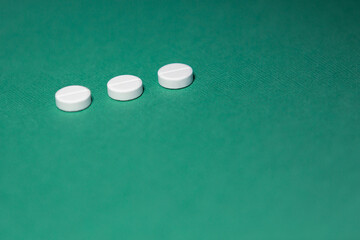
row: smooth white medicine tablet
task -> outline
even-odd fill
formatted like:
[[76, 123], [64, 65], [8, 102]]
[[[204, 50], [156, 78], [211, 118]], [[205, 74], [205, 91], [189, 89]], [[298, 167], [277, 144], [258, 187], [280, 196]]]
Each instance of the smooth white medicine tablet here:
[[56, 92], [55, 96], [56, 106], [60, 109], [64, 111], [70, 112], [79, 111], [84, 109], [90, 106], [91, 102], [91, 91], [87, 88], [82, 86], [76, 85], [71, 85], [73, 86], [69, 86], [62, 88]]
[[138, 77], [131, 75], [120, 75], [109, 80], [107, 84], [108, 95], [113, 99], [123, 101], [131, 100], [137, 98], [142, 95], [143, 91], [143, 85], [142, 80]]
[[169, 64], [162, 67], [158, 70], [158, 80], [160, 85], [166, 88], [173, 89], [177, 89], [184, 88], [190, 85], [193, 81], [193, 71], [191, 67], [185, 64], [177, 63], [171, 63], [173, 64]]

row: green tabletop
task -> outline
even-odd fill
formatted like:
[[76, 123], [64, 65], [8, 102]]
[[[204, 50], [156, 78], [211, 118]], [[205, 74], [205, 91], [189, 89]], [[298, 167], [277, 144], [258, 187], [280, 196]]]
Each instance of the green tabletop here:
[[[112, 1], [90, 1], [0, 0], [0, 239], [68, 240], [73, 239], [152, 239], [156, 240], [191, 239], [360, 239], [360, 2], [343, 0], [325, 1], [247, 0]], [[59, 88], [74, 84], [86, 86], [92, 91], [93, 101], [89, 108], [81, 112], [67, 113], [56, 109], [54, 95]], [[109, 79], [120, 74], [133, 74], [143, 79], [145, 90], [140, 98], [126, 103], [109, 99], [105, 85]], [[186, 63], [194, 68], [195, 80], [188, 88], [177, 90], [164, 89], [157, 83], [157, 69], [172, 62]]]

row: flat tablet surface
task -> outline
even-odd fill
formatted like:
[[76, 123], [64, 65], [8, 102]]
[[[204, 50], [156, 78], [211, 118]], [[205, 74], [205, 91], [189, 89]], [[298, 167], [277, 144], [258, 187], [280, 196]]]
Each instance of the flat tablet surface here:
[[108, 81], [107, 86], [108, 95], [115, 100], [126, 101], [134, 99], [139, 97], [143, 92], [143, 85], [142, 81], [139, 77], [131, 75], [121, 75], [113, 78]]
[[71, 112], [80, 111], [86, 109], [91, 103], [91, 91], [87, 88], [82, 86], [76, 85], [72, 85], [60, 89], [56, 92], [55, 97], [55, 102], [57, 107], [61, 110]]
[[184, 88], [190, 85], [193, 81], [193, 69], [189, 66], [185, 64], [179, 63], [172, 63], [166, 65], [162, 67], [158, 70], [158, 80], [160, 85], [166, 88], [173, 89], [177, 89]]
[[[360, 92], [360, 27], [360, 1], [321, 0], [313, 1], [262, 0], [152, 1], [98, 0], [88, 1], [2, 0], [0, 4], [0, 240], [111, 240], [116, 239], [149, 240], [287, 239], [308, 240], [360, 239], [360, 174]], [[84, 111], [67, 114], [54, 107], [54, 94], [58, 89], [73, 84], [85, 86], [91, 90], [93, 98], [91, 106]], [[108, 98], [106, 84], [112, 77], [128, 73], [139, 76], [143, 82], [144, 91], [140, 98], [125, 103]], [[195, 79], [189, 87], [172, 91], [159, 86], [157, 71], [167, 63], [186, 63], [194, 69]]]

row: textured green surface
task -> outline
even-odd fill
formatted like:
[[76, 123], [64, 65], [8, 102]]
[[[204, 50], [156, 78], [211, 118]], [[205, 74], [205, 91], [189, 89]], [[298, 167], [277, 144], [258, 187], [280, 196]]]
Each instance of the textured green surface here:
[[[84, 1], [1, 1], [0, 8], [0, 239], [207, 239], [360, 239], [360, 234], [360, 90], [360, 27], [359, 1]], [[54, 95], [59, 88], [72, 84], [84, 85], [92, 90], [94, 99], [90, 109], [77, 113], [65, 113], [55, 108]], [[197, 78], [190, 87], [182, 90], [167, 90], [158, 86], [156, 72], [162, 65], [173, 62], [183, 62], [192, 66]], [[106, 82], [118, 74], [135, 74], [144, 80], [145, 92], [141, 98], [129, 102], [117, 102], [107, 97]]]

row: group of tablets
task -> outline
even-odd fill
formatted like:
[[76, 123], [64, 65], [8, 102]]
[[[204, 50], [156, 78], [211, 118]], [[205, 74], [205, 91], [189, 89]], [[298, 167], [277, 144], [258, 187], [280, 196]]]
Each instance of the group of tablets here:
[[[68, 112], [80, 111], [90, 106], [92, 100], [91, 96], [91, 92], [87, 87], [76, 85], [72, 85], [60, 89], [56, 92], [55, 97], [56, 106], [61, 110]], [[109, 80], [107, 84], [107, 89], [109, 97], [115, 100], [124, 101], [132, 100], [141, 96], [144, 90], [142, 80], [138, 77], [131, 75], [120, 75]], [[193, 81], [193, 71], [191, 67], [185, 64], [177, 63], [171, 63], [173, 64], [168, 64], [162, 67], [158, 70], [158, 82], [162, 87], [170, 89], [178, 89], [188, 87]]]

